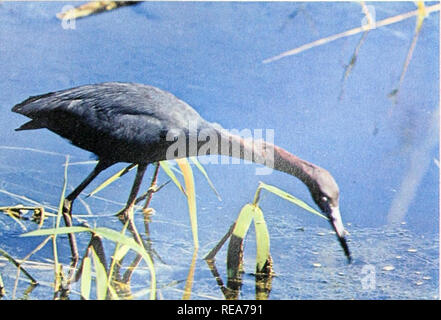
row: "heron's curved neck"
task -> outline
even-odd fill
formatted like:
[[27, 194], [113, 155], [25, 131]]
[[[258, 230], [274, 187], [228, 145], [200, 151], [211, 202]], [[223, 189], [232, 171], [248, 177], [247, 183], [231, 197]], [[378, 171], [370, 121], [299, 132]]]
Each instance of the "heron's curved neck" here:
[[312, 187], [313, 183], [313, 176], [314, 170], [317, 166], [302, 159], [294, 155], [282, 148], [267, 142], [259, 140], [245, 139], [237, 135], [233, 135], [227, 131], [218, 131], [220, 136], [220, 141], [219, 154], [251, 161], [255, 163], [261, 164], [273, 169], [289, 174], [296, 177], [309, 187]]

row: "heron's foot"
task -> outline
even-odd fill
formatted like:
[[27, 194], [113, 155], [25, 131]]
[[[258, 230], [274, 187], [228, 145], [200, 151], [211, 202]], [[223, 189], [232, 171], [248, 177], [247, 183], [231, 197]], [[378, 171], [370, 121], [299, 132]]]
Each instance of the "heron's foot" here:
[[72, 220], [71, 217], [71, 215], [72, 201], [66, 198], [65, 197], [63, 204], [63, 215], [67, 215], [68, 216], [70, 221]]
[[125, 224], [133, 219], [133, 206], [128, 206], [130, 207], [126, 207], [117, 213], [117, 216], [121, 223]]
[[133, 205], [131, 205], [118, 212], [117, 215], [118, 218], [122, 224], [127, 225], [127, 228], [132, 235], [134, 239], [138, 244], [143, 245], [143, 243], [141, 237], [136, 229], [134, 222], [134, 210]]

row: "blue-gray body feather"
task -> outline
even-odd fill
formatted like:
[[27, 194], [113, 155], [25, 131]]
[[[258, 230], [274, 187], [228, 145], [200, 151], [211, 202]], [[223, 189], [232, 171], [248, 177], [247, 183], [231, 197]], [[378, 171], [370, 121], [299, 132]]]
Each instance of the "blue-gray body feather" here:
[[12, 111], [22, 114], [33, 119], [16, 130], [46, 128], [71, 141], [74, 145], [93, 152], [100, 158], [117, 162], [148, 163], [165, 159], [165, 153], [168, 147], [174, 141], [167, 141], [167, 133], [172, 132], [185, 134], [187, 138], [192, 131], [188, 128], [196, 128], [196, 133], [203, 129], [210, 128], [211, 124], [203, 119], [193, 108], [170, 93], [151, 86], [132, 83], [109, 82], [91, 85], [87, 85], [31, 97], [13, 107]]

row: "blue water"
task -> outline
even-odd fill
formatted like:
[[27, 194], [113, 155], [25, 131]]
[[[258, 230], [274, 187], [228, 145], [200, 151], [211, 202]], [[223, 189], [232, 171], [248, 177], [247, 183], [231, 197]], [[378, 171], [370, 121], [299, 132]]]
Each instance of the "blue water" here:
[[[346, 68], [362, 34], [344, 38], [267, 64], [264, 60], [312, 41], [360, 26], [363, 15], [358, 3], [239, 3], [146, 2], [74, 21], [67, 30], [55, 16], [68, 2], [6, 2], [0, 4], [0, 73], [0, 189], [0, 207], [28, 203], [22, 196], [53, 207], [58, 205], [63, 179], [65, 155], [74, 163], [92, 160], [90, 154], [73, 146], [49, 131], [14, 132], [26, 119], [9, 111], [11, 107], [29, 96], [79, 85], [107, 81], [127, 81], [145, 83], [170, 91], [194, 107], [206, 119], [218, 122], [228, 129], [274, 129], [275, 143], [297, 155], [329, 170], [337, 180], [341, 193], [340, 206], [356, 262], [348, 267], [333, 235], [313, 236], [329, 230], [327, 222], [267, 193], [261, 201], [271, 235], [271, 250], [277, 274], [270, 299], [344, 298], [419, 298], [432, 299], [438, 297], [439, 161], [439, 12], [432, 13], [425, 20], [395, 104], [388, 94], [397, 87], [415, 30], [415, 18], [370, 31], [360, 48], [354, 68], [343, 82]], [[252, 200], [259, 181], [277, 186], [312, 204], [308, 191], [302, 183], [282, 173], [260, 176], [255, 174], [255, 165], [207, 165], [206, 169], [224, 201], [219, 202], [201, 174], [195, 168], [201, 246], [195, 277], [193, 298], [223, 298], [202, 258], [226, 232], [243, 205]], [[163, 292], [163, 298], [180, 298], [192, 251], [192, 238], [185, 197], [170, 183], [153, 198], [152, 207], [157, 210], [150, 228], [156, 252], [169, 264], [158, 266], [158, 279], [163, 284], [179, 282]], [[94, 197], [85, 200], [97, 216], [117, 212], [125, 202], [134, 175], [131, 173]], [[38, 244], [30, 239], [16, 238], [22, 229], [11, 225], [11, 219], [0, 214], [0, 247], [21, 258]], [[415, 10], [414, 2], [370, 3], [377, 20]], [[374, 265], [379, 283], [372, 291], [361, 288], [360, 270], [366, 265]], [[68, 181], [70, 190], [88, 174], [94, 164], [69, 166]], [[250, 275], [244, 282], [244, 297], [252, 298], [254, 286]], [[118, 222], [110, 218], [95, 218], [94, 223], [111, 227]], [[0, 269], [5, 282], [16, 275], [12, 268]], [[254, 259], [251, 234], [247, 259]], [[86, 208], [78, 201], [74, 211], [84, 213]], [[385, 260], [396, 269], [383, 272]], [[101, 180], [117, 171], [116, 167], [103, 174]], [[223, 271], [225, 255], [216, 259]], [[43, 292], [32, 298], [51, 298]], [[168, 179], [161, 172], [159, 183]], [[149, 168], [146, 182], [154, 170]]]

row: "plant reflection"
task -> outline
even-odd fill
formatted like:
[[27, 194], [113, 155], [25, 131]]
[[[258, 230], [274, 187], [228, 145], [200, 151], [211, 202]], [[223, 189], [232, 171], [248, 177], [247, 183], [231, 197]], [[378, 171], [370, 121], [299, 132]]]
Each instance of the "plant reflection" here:
[[[205, 259], [206, 262], [222, 293], [226, 300], [237, 300], [240, 298], [240, 294], [242, 287], [243, 283], [242, 276], [244, 272], [242, 271], [236, 272], [232, 271], [231, 273], [235, 273], [235, 277], [227, 276], [227, 285], [225, 286], [223, 281], [217, 269], [216, 264], [214, 259]], [[273, 274], [272, 269], [269, 264], [268, 267], [263, 271], [255, 274], [255, 296], [256, 300], [267, 300], [270, 294], [272, 286], [272, 280]], [[231, 272], [227, 272], [228, 274]]]
[[[205, 260], [211, 272], [224, 296], [228, 300], [239, 300], [243, 282], [242, 277], [244, 272], [243, 261], [243, 239], [233, 234], [236, 223], [233, 223], [229, 230], [226, 234], [205, 258]], [[256, 300], [267, 300], [271, 291], [273, 273], [271, 256], [269, 256], [261, 271], [256, 264], [255, 283], [255, 294]], [[215, 262], [215, 256], [217, 253], [228, 239], [231, 238], [228, 246], [227, 265], [227, 284], [226, 287], [217, 269]]]

